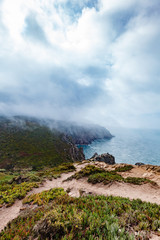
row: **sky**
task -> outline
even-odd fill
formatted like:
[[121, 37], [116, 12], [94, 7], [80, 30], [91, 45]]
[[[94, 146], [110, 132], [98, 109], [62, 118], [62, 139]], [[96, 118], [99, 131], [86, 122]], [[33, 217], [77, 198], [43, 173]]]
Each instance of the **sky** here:
[[160, 7], [159, 0], [34, 0], [0, 0], [0, 114], [11, 115], [22, 115], [94, 123], [108, 127], [114, 126], [140, 128], [160, 128]]

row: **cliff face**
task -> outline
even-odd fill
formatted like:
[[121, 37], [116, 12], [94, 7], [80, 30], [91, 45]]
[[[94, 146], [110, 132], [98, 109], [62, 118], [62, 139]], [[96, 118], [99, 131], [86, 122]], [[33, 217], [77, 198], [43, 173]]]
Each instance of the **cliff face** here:
[[111, 139], [113, 137], [108, 130], [102, 127], [94, 125], [89, 125], [84, 127], [80, 126], [76, 127], [76, 126], [72, 128], [72, 133], [67, 133], [71, 135], [73, 140], [75, 144], [89, 144], [93, 141], [98, 139], [102, 139], [106, 138], [107, 139]]
[[71, 137], [74, 143], [77, 144], [89, 144], [93, 141], [98, 139], [102, 139], [107, 138], [105, 139], [110, 139], [113, 137], [109, 131], [105, 128], [98, 125], [92, 124], [80, 124], [72, 122], [58, 121], [53, 120], [49, 120], [45, 121], [41, 121], [41, 124], [47, 124], [54, 132], [54, 128], [67, 136]]

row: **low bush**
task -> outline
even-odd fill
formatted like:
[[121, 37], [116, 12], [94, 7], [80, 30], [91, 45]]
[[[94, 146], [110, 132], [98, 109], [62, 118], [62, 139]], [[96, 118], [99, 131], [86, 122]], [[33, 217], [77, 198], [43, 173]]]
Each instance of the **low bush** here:
[[115, 168], [115, 172], [124, 172], [129, 171], [134, 168], [132, 165], [126, 165], [122, 167], [119, 167]]
[[77, 172], [66, 180], [78, 179], [77, 180], [81, 178], [89, 176], [96, 173], [101, 173], [106, 171], [100, 168], [98, 168], [93, 165], [88, 165], [82, 169], [78, 172]]
[[141, 185], [147, 183], [151, 183], [153, 185], [157, 185], [155, 182], [145, 178], [130, 177], [128, 177], [124, 179], [124, 182], [129, 183], [131, 183], [137, 185]]
[[114, 181], [123, 181], [123, 177], [120, 176], [120, 175], [113, 172], [111, 172], [105, 171], [107, 172], [93, 174], [88, 177], [88, 182], [92, 183], [93, 184], [99, 183], [102, 182], [105, 184], [107, 184]]

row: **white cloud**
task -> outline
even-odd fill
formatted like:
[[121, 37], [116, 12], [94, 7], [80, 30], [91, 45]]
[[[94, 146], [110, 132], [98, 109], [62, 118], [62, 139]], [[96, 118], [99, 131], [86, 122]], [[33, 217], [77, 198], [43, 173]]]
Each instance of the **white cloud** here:
[[152, 127], [152, 122], [159, 122], [154, 119], [159, 117], [160, 107], [160, 82], [159, 78], [160, 74], [159, 62], [160, 50], [159, 44], [160, 40], [160, 32], [159, 28], [160, 22], [158, 0], [151, 1], [147, 0], [104, 0], [94, 1], [86, 0], [80, 1], [58, 0], [13, 0], [3, 0], [1, 7], [0, 30], [0, 67], [1, 71], [0, 78], [0, 112], [6, 112], [42, 115], [62, 118], [66, 116], [73, 119], [88, 120], [104, 124], [120, 124], [126, 126], [143, 126], [143, 120], [147, 114], [153, 117], [147, 117], [146, 127]]

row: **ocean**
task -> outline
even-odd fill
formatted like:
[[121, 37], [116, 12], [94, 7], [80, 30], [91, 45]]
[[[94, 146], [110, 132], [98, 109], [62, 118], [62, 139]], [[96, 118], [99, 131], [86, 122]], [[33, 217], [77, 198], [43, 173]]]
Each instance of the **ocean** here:
[[137, 162], [142, 162], [146, 164], [159, 165], [160, 165], [160, 130], [129, 129], [115, 129], [111, 131], [111, 134], [116, 136], [109, 140], [105, 139], [101, 140], [97, 140], [88, 145], [83, 145], [84, 152], [86, 159], [90, 158], [96, 151], [98, 154], [107, 153], [107, 152], [113, 155], [115, 158], [116, 163], [125, 163], [134, 164]]

